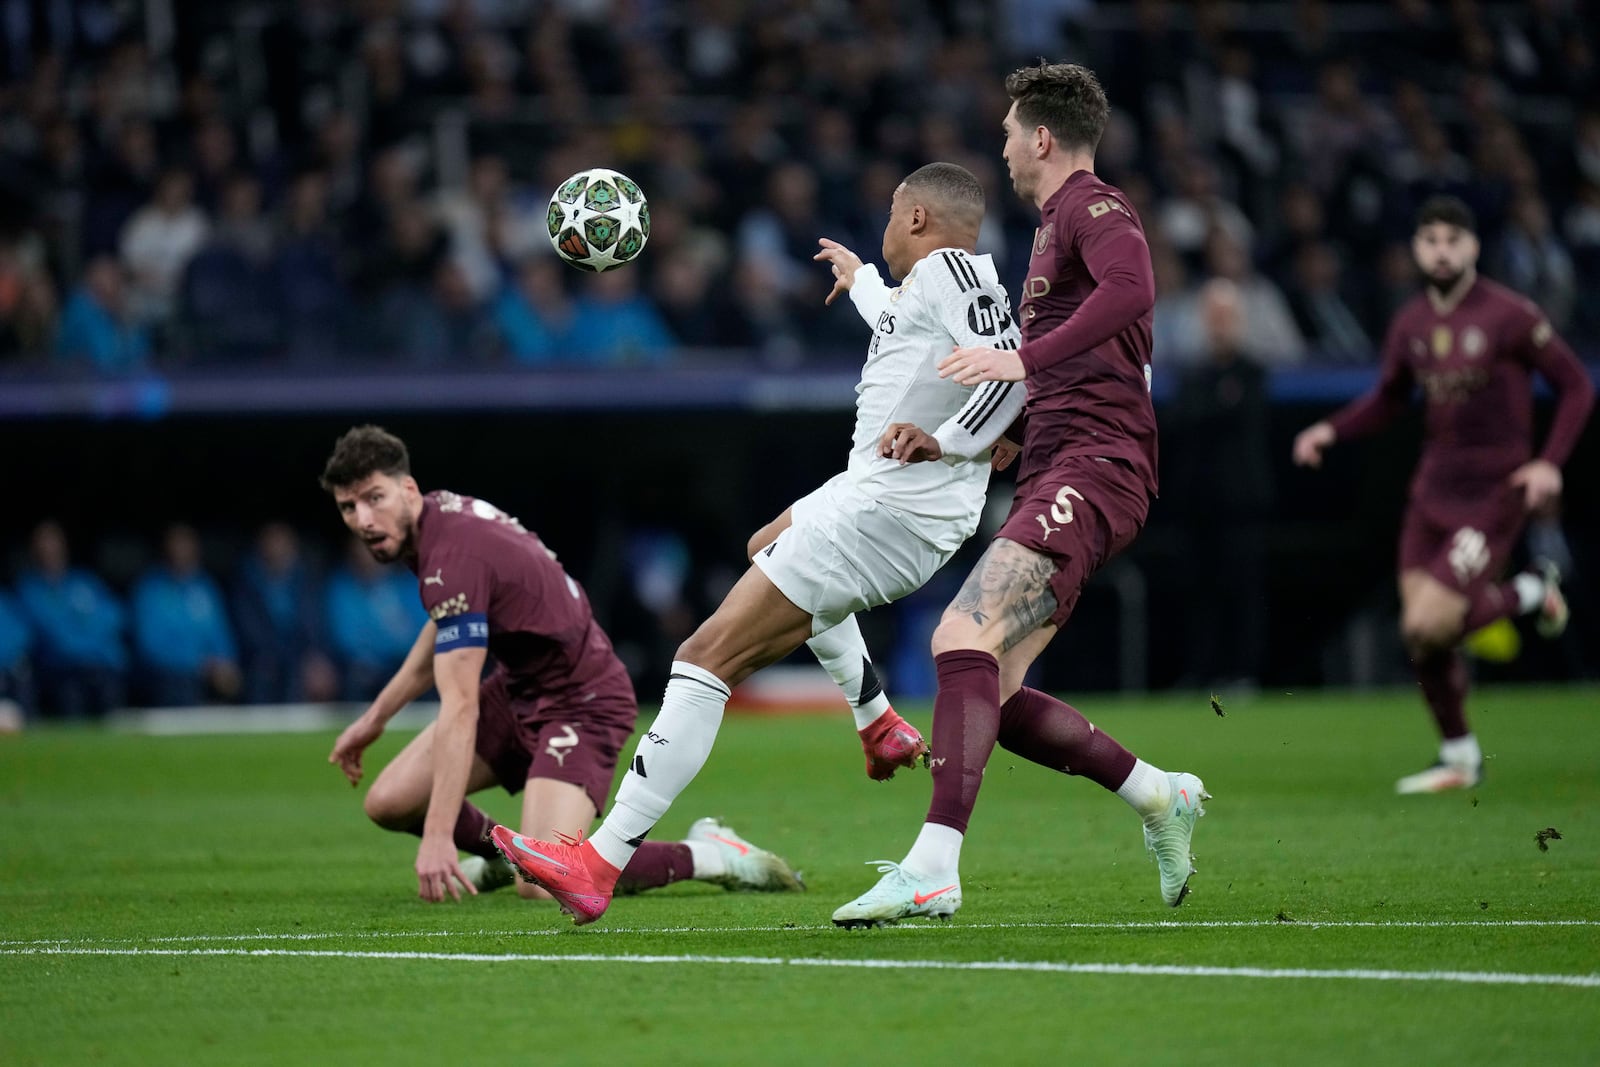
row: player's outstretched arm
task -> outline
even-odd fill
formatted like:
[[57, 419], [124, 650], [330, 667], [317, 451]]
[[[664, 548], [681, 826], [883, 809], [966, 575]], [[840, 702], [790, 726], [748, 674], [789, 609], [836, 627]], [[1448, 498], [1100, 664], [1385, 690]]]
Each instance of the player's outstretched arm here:
[[850, 293], [859, 313], [869, 326], [876, 326], [880, 314], [889, 306], [889, 291], [874, 265], [864, 263], [852, 250], [826, 237], [818, 239], [821, 250], [813, 257], [815, 261], [829, 262], [834, 280], [833, 287], [825, 299], [825, 304], [830, 305], [843, 293]]
[[434, 902], [442, 901], [447, 893], [459, 901], [462, 887], [472, 896], [478, 892], [461, 870], [453, 835], [455, 824], [466, 794], [471, 772], [479, 707], [479, 686], [487, 650], [482, 646], [461, 646], [434, 655], [434, 675], [442, 703], [433, 738], [433, 783], [415, 868], [419, 881], [419, 897]]
[[433, 686], [433, 650], [437, 627], [430, 619], [424, 625], [402, 665], [363, 714], [341, 733], [328, 757], [328, 762], [337, 766], [354, 787], [363, 778], [362, 757], [365, 749], [378, 739], [393, 716]]

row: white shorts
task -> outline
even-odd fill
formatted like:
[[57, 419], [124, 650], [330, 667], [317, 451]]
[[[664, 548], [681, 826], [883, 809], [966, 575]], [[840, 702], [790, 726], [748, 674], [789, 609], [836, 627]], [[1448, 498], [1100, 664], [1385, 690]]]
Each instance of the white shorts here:
[[[790, 601], [813, 616], [812, 635], [828, 630], [852, 613], [892, 602], [924, 586], [956, 550], [939, 548], [911, 525], [930, 522], [885, 505], [867, 495], [841, 474], [792, 505], [792, 524], [752, 560]], [[968, 531], [953, 539], [945, 522], [929, 533], [958, 547]]]

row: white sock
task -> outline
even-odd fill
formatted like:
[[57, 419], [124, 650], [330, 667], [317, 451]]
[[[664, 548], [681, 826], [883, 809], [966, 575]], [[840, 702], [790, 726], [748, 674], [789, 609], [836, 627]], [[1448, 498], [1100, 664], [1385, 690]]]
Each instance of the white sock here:
[[697, 880], [703, 880], [724, 877], [727, 873], [727, 867], [722, 850], [714, 843], [702, 841], [684, 841], [691, 854], [693, 869], [692, 877]]
[[1172, 798], [1170, 782], [1165, 772], [1136, 758], [1135, 766], [1123, 784], [1115, 792], [1142, 816], [1162, 813], [1170, 806]]
[[1529, 614], [1542, 607], [1546, 592], [1545, 581], [1538, 576], [1527, 572], [1516, 574], [1512, 581], [1518, 604], [1517, 613], [1521, 615]]
[[925, 823], [911, 849], [901, 865], [917, 874], [926, 877], [937, 877], [958, 872], [963, 834], [951, 827], [940, 824]]
[[1442, 762], [1455, 767], [1475, 767], [1481, 765], [1483, 758], [1479, 744], [1474, 735], [1470, 733], [1462, 737], [1443, 740], [1440, 745], [1440, 758]]
[[836, 625], [808, 640], [807, 645], [844, 694], [851, 707], [857, 730], [868, 727], [891, 706], [873, 668], [856, 619], [852, 614]]
[[602, 858], [619, 869], [624, 867], [642, 841], [703, 766], [710, 753], [730, 695], [728, 687], [712, 673], [688, 662], [674, 661], [660, 712], [641, 741], [607, 816], [590, 840]]

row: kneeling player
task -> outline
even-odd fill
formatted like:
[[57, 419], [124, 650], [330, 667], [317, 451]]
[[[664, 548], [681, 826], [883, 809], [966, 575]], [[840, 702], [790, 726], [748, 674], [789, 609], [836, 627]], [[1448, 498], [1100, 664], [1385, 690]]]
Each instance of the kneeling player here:
[[[464, 798], [497, 783], [513, 794], [524, 790], [521, 830], [532, 837], [578, 836], [592, 823], [609, 790], [619, 751], [633, 729], [638, 710], [631, 682], [582, 592], [536, 535], [487, 502], [443, 491], [423, 495], [411, 475], [405, 444], [376, 426], [355, 427], [339, 440], [321, 478], [349, 528], [379, 562], [402, 560], [418, 574], [421, 598], [430, 616], [405, 662], [366, 712], [340, 735], [329, 757], [354, 785], [362, 778], [361, 756], [404, 705], [436, 685], [442, 701], [438, 721], [425, 729], [381, 772], [366, 796], [365, 810], [378, 826], [421, 836], [416, 865], [420, 897], [433, 902], [511, 884], [515, 875], [499, 857], [489, 836], [495, 822]], [[744, 889], [782, 890], [803, 888], [784, 860], [747, 842], [715, 819], [700, 819], [683, 843], [652, 843], [640, 849], [623, 873], [621, 886], [630, 892], [692, 878]], [[548, 896], [533, 885], [521, 885], [523, 896]], [[496, 662], [486, 678], [482, 670], [489, 655]]]

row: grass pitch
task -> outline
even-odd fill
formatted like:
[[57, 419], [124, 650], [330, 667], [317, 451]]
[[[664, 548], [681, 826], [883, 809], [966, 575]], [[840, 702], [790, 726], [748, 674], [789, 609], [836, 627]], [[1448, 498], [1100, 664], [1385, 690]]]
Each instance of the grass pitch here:
[[[415, 899], [414, 841], [367, 825], [356, 794], [324, 760], [332, 735], [146, 737], [48, 729], [0, 739], [0, 1063], [432, 1064], [493, 1059], [537, 1063], [1027, 1063], [1254, 1064], [1594, 1063], [1600, 1055], [1600, 691], [1533, 689], [1474, 693], [1471, 710], [1489, 760], [1486, 784], [1470, 794], [1396, 798], [1392, 780], [1427, 763], [1436, 742], [1412, 693], [1286, 695], [1227, 701], [1221, 718], [1202, 696], [1083, 701], [1090, 718], [1156, 764], [1201, 773], [1214, 797], [1194, 841], [1200, 870], [1182, 909], [1163, 909], [1135, 816], [1104, 791], [996, 752], [963, 857], [965, 905], [953, 922], [849, 932], [830, 927], [830, 911], [877, 879], [865, 860], [902, 857], [922, 819], [930, 786], [924, 771], [881, 785], [865, 780], [847, 715], [728, 720], [710, 764], [662, 824], [663, 837], [713, 813], [805, 870], [810, 892], [783, 896], [735, 895], [693, 884], [617, 901], [598, 924], [576, 930], [554, 910], [501, 893], [434, 906]], [[515, 801], [494, 792], [478, 798], [498, 817], [514, 817]], [[369, 777], [404, 739], [391, 737], [369, 755]]]

